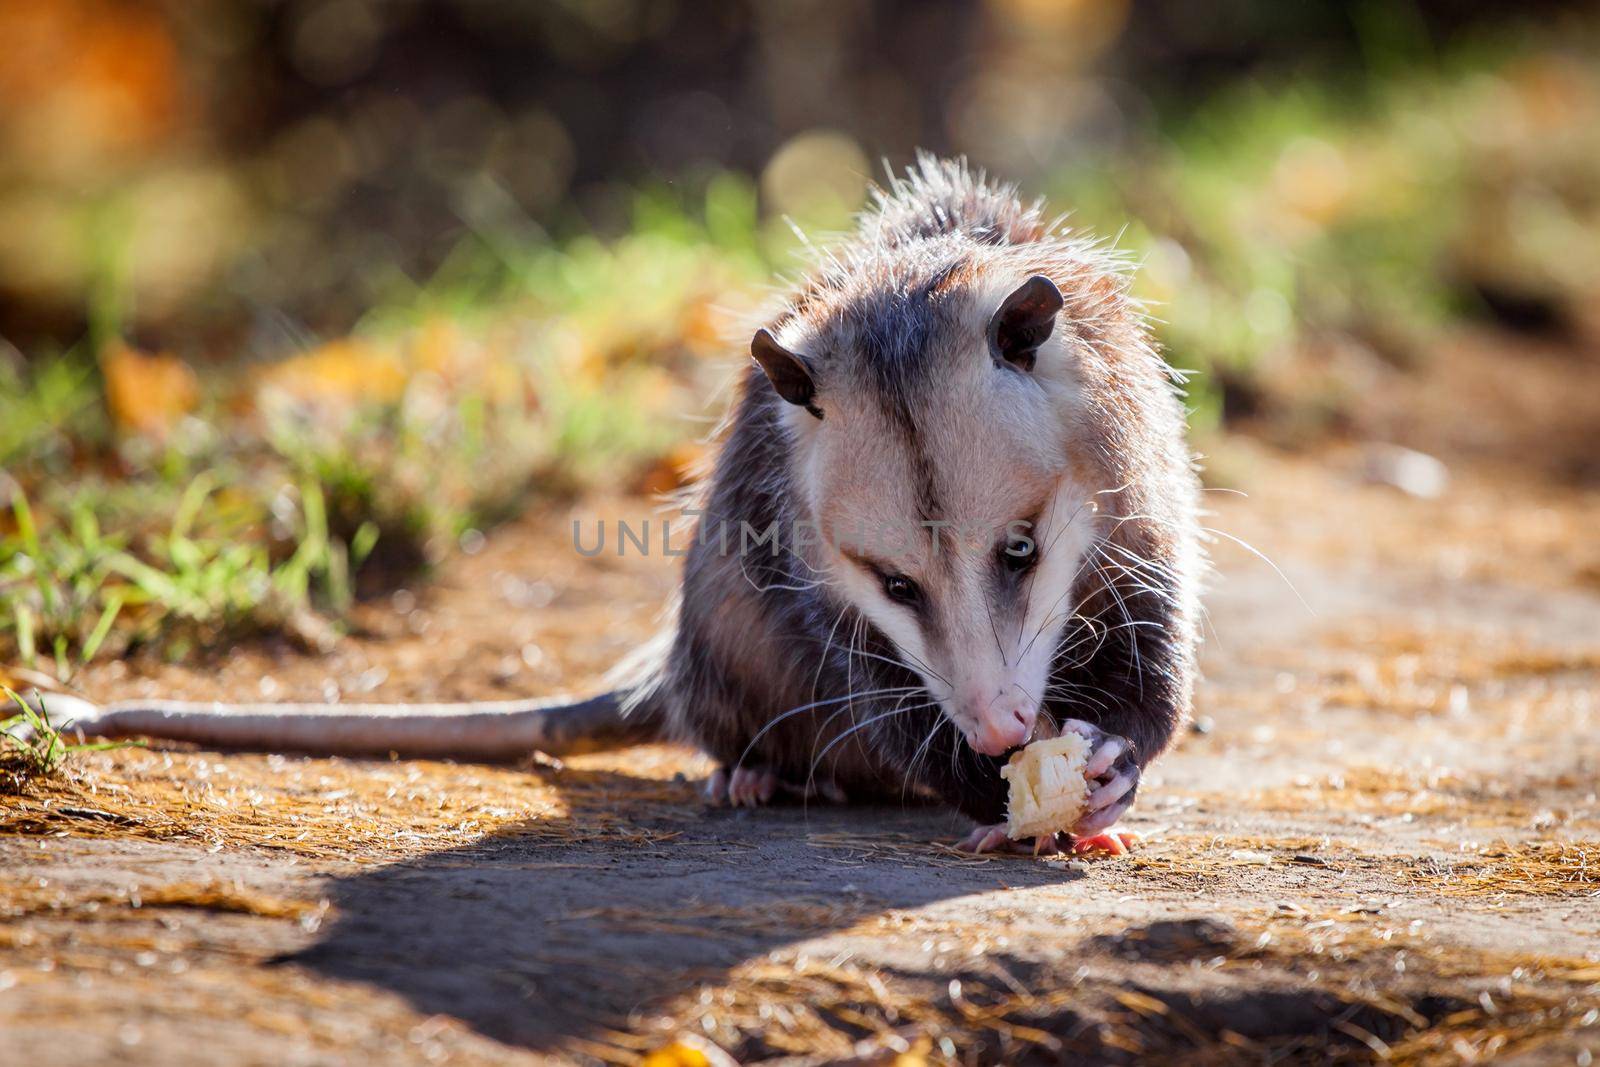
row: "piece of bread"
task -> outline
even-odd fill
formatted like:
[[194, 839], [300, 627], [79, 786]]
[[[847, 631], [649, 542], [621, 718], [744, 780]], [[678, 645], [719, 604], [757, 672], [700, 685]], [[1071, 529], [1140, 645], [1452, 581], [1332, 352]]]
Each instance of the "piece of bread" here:
[[1079, 734], [1068, 732], [1057, 738], [1037, 741], [1014, 753], [1000, 773], [1009, 783], [1007, 834], [1014, 840], [1047, 835], [1070, 828], [1083, 812], [1089, 791], [1084, 772], [1091, 751], [1089, 741]]

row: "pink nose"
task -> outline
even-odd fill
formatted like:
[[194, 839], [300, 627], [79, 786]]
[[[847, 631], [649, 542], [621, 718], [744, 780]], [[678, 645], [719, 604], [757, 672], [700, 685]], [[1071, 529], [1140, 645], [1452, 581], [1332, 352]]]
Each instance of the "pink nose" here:
[[971, 739], [972, 747], [981, 754], [998, 756], [1024, 743], [1033, 728], [1032, 716], [1020, 708], [1009, 708], [1002, 705], [986, 711], [978, 717], [977, 725]]

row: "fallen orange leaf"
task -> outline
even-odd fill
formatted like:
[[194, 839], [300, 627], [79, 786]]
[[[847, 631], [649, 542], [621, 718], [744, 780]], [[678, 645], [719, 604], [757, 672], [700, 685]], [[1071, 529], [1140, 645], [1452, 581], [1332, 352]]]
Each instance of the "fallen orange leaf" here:
[[267, 370], [261, 378], [263, 386], [281, 390], [302, 401], [348, 403], [359, 401], [393, 401], [402, 394], [410, 376], [409, 368], [393, 353], [365, 340], [346, 338], [332, 341], [286, 360]]
[[194, 409], [200, 395], [196, 375], [184, 362], [171, 354], [143, 354], [120, 341], [106, 345], [101, 353], [100, 364], [105, 383], [107, 408], [114, 423], [119, 429], [158, 436], [165, 434], [178, 419]]

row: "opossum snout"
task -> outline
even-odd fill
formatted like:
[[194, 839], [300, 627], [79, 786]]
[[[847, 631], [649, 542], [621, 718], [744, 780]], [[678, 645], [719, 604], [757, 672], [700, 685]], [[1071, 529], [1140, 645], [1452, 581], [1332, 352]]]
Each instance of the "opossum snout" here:
[[1036, 710], [1016, 700], [998, 699], [986, 706], [980, 705], [972, 709], [971, 720], [974, 724], [967, 734], [969, 744], [978, 752], [985, 755], [998, 756], [1025, 743], [1033, 731], [1037, 716]]

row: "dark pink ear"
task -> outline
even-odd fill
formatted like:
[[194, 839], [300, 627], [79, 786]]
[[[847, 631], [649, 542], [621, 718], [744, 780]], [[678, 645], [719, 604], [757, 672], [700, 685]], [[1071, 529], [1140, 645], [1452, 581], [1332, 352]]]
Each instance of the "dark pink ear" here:
[[1008, 365], [1022, 371], [1033, 371], [1039, 347], [1051, 336], [1057, 316], [1065, 301], [1054, 282], [1043, 275], [1033, 275], [1003, 301], [991, 320], [988, 331], [991, 353], [997, 364]]
[[757, 330], [751, 344], [752, 357], [760, 365], [776, 391], [785, 401], [803, 407], [819, 420], [823, 418], [823, 412], [815, 403], [816, 388], [810, 369], [802, 357], [782, 347], [767, 329]]

